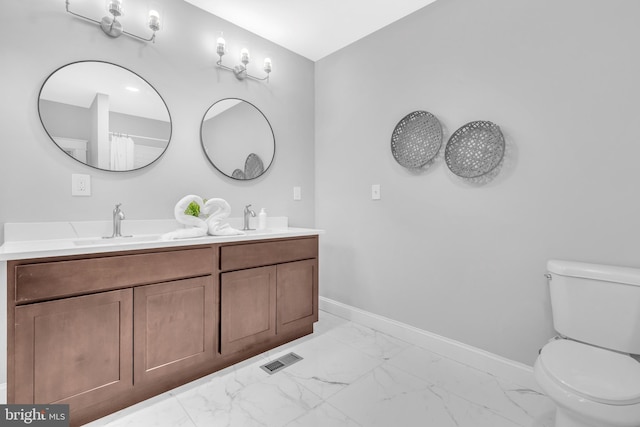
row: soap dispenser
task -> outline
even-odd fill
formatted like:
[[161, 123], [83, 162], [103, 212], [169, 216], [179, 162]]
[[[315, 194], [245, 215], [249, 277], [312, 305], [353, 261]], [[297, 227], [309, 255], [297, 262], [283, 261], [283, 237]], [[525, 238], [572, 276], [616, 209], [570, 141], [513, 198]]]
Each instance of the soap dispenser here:
[[267, 227], [267, 214], [264, 208], [262, 208], [258, 215], [258, 230], [265, 230]]

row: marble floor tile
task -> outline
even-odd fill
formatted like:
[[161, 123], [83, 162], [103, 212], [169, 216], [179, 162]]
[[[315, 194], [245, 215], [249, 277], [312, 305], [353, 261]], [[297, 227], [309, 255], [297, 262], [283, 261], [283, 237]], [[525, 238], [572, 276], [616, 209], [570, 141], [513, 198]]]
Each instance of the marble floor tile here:
[[361, 351], [334, 339], [327, 335], [323, 335], [289, 349], [304, 359], [286, 368], [282, 372], [313, 392], [323, 399], [325, 399], [356, 380], [383, 362], [383, 360], [372, 357]]
[[542, 419], [548, 412], [553, 410], [553, 403], [545, 396], [537, 391], [518, 386], [505, 380], [426, 350], [416, 346], [411, 346], [389, 360], [389, 363], [432, 384], [444, 389], [451, 393], [482, 406], [493, 408], [503, 416], [523, 426], [529, 426], [536, 420]]
[[378, 426], [385, 427], [394, 425], [406, 427], [416, 426], [461, 427], [519, 427], [519, 425], [482, 406], [474, 404], [397, 368], [392, 365], [385, 363], [328, 399], [329, 403], [363, 426], [373, 427]]
[[[204, 426], [227, 427], [372, 427], [378, 426], [489, 427], [553, 427], [553, 405], [545, 396], [497, 377], [366, 327], [321, 311], [312, 335], [304, 337], [91, 423], [91, 427], [122, 427], [133, 426], [156, 427], [200, 427]], [[289, 352], [303, 356], [302, 360], [272, 375], [260, 370], [261, 365]]]
[[285, 426], [288, 427], [361, 427], [361, 425], [348, 417], [348, 416], [338, 410], [328, 403], [324, 402], [290, 423]]
[[99, 426], [112, 427], [138, 427], [142, 426], [165, 427], [197, 427], [194, 423], [183, 407], [176, 398], [167, 394], [164, 394], [150, 400], [151, 404], [147, 401], [101, 419], [88, 424], [88, 426], [95, 427]]
[[285, 375], [270, 375], [259, 369], [259, 365], [255, 364], [222, 376], [213, 377], [210, 381], [196, 388], [174, 395], [197, 426], [265, 426], [274, 427], [283, 426], [320, 404], [322, 399]]
[[349, 345], [375, 358], [386, 360], [399, 353], [410, 345], [409, 343], [372, 329], [353, 322], [349, 322], [333, 328], [325, 334], [339, 341]]

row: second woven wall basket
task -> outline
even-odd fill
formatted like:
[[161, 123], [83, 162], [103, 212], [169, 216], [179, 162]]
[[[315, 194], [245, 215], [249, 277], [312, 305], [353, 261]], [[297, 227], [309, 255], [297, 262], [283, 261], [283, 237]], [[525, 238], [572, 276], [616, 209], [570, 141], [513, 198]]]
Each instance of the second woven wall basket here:
[[445, 150], [445, 160], [448, 167], [454, 174], [463, 178], [477, 178], [487, 174], [496, 168], [503, 159], [505, 150], [505, 141], [499, 126], [489, 121], [475, 121], [466, 124], [454, 132], [448, 141]]

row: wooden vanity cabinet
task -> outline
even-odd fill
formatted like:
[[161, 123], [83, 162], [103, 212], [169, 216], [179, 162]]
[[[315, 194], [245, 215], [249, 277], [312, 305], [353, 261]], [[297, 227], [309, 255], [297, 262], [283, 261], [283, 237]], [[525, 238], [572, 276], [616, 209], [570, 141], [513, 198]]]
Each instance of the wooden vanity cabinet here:
[[134, 357], [134, 384], [141, 384], [176, 375], [181, 376], [193, 368], [204, 366], [214, 358], [217, 338], [215, 308], [217, 301], [213, 276], [203, 276], [134, 288], [134, 321], [133, 325]]
[[127, 289], [20, 306], [15, 308], [14, 380], [13, 389], [9, 396], [9, 402], [28, 403], [64, 403], [75, 409], [85, 407], [95, 402], [108, 399], [128, 391], [133, 386], [132, 375], [132, 290]]
[[221, 247], [220, 262], [222, 272], [220, 276], [220, 297], [221, 319], [220, 353], [224, 356], [247, 350], [265, 343], [293, 334], [303, 335], [312, 332], [313, 323], [318, 320], [318, 240], [316, 236], [307, 238], [230, 245]]
[[220, 353], [225, 356], [247, 349], [254, 345], [273, 339], [276, 335], [276, 266], [268, 266], [230, 272], [222, 273], [220, 281], [221, 315], [221, 338]]
[[69, 403], [71, 426], [83, 424], [310, 333], [318, 315], [318, 236], [304, 237], [96, 254], [7, 261], [8, 326], [7, 343], [7, 403], [31, 404]]
[[59, 403], [70, 404], [71, 425], [86, 422], [181, 384], [211, 370], [216, 358], [217, 325], [216, 246], [201, 247], [16, 261], [8, 263], [8, 321], [8, 360], [8, 384], [7, 395], [9, 403], [37, 404]]
[[277, 265], [277, 320], [276, 329], [279, 334], [284, 334], [312, 324], [318, 320], [318, 259], [310, 259]]

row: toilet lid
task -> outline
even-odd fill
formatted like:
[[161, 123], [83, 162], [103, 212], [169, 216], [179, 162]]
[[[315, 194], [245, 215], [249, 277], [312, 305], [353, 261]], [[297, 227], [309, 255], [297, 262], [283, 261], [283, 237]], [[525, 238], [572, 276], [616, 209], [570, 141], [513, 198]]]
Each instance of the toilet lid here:
[[540, 362], [550, 375], [570, 390], [591, 400], [614, 405], [622, 405], [640, 403], [640, 364], [629, 356], [611, 351], [565, 339], [560, 339], [551, 342], [544, 346], [540, 355]]

